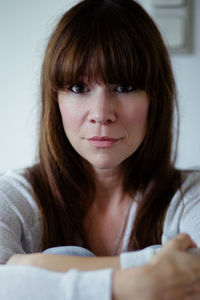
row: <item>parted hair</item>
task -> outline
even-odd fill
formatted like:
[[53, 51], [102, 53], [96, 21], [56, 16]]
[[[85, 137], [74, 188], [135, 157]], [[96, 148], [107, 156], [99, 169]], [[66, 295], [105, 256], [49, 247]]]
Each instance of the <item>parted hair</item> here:
[[41, 249], [62, 245], [75, 245], [77, 233], [81, 236], [85, 246], [89, 247], [83, 225], [83, 219], [95, 197], [95, 185], [92, 167], [73, 148], [66, 137], [63, 127], [57, 99], [58, 91], [65, 89], [67, 86], [75, 84], [83, 78], [89, 82], [96, 82], [100, 79], [105, 83], [130, 84], [146, 92], [149, 98], [148, 126], [146, 134], [142, 143], [136, 151], [121, 164], [124, 191], [132, 195], [139, 190], [140, 198], [138, 208], [132, 230], [128, 250], [141, 249], [149, 245], [161, 243], [165, 214], [174, 193], [179, 189], [181, 182], [180, 173], [174, 166], [176, 151], [176, 145], [173, 141], [174, 121], [174, 111], [177, 106], [175, 84], [168, 53], [160, 33], [152, 19], [138, 3], [132, 0], [84, 0], [73, 7], [64, 14], [51, 35], [45, 53], [41, 77], [41, 113], [39, 131], [39, 158], [36, 164], [27, 170], [27, 176], [33, 187], [34, 195], [42, 216], [43, 228]]

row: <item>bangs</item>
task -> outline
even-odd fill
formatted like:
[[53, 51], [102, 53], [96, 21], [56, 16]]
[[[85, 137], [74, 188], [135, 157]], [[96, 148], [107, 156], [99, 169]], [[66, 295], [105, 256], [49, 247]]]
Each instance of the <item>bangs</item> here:
[[73, 16], [60, 37], [62, 47], [56, 61], [52, 83], [55, 90], [63, 89], [67, 86], [75, 84], [79, 82], [97, 82], [102, 81], [105, 83], [115, 83], [130, 84], [140, 89], [145, 90], [147, 89], [148, 82], [151, 75], [148, 70], [152, 70], [150, 54], [151, 52], [145, 44], [146, 39], [140, 35], [135, 27], [131, 23], [127, 21], [127, 15], [119, 14], [117, 10], [105, 6], [95, 11], [91, 9], [77, 16]]

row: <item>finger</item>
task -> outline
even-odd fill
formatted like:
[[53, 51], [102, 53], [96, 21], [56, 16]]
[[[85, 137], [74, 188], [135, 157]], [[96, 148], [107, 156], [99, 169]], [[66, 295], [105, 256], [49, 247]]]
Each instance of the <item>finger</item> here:
[[180, 250], [184, 251], [190, 248], [197, 248], [197, 245], [195, 243], [188, 234], [184, 233], [181, 233], [176, 236], [176, 237], [169, 241], [164, 245], [165, 249], [169, 249]]

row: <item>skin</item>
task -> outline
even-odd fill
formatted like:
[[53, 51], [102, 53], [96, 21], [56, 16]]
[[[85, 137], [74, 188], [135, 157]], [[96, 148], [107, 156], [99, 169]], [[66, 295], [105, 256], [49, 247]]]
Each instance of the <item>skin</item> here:
[[[88, 259], [87, 265], [89, 269], [110, 267], [114, 269], [120, 269], [119, 257], [106, 257], [111, 256], [116, 242], [127, 206], [130, 202], [130, 196], [123, 193], [121, 182], [120, 166], [123, 161], [137, 150], [144, 138], [147, 129], [149, 101], [147, 94], [143, 91], [136, 89], [130, 85], [106, 85], [99, 80], [99, 83], [88, 84], [80, 83], [58, 92], [58, 103], [62, 118], [63, 126], [68, 139], [76, 151], [90, 163], [94, 170], [96, 182], [96, 198], [84, 221], [84, 228], [87, 234], [91, 250], [102, 258]], [[34, 254], [30, 256], [21, 256], [22, 260], [26, 257], [28, 261], [32, 261], [31, 264], [41, 264], [46, 268], [66, 271], [66, 268], [73, 266], [80, 268], [85, 268], [85, 261], [80, 258], [76, 259], [49, 255]], [[95, 136], [102, 137], [102, 136], [117, 139], [114, 143], [93, 144], [88, 139]], [[20, 260], [20, 256], [16, 256], [12, 261]], [[98, 235], [98, 239], [93, 238]]]
[[187, 234], [179, 234], [177, 237], [170, 241], [153, 257], [149, 263], [143, 266], [122, 271], [117, 271], [114, 273], [113, 284], [113, 299], [116, 300], [169, 300], [175, 300], [179, 299], [184, 300], [200, 300], [200, 260], [198, 256], [186, 253], [187, 249], [197, 247]]
[[[10, 258], [7, 264], [35, 266], [59, 272], [67, 271], [73, 267], [83, 271], [113, 267], [114, 271], [113, 275], [112, 300], [175, 300], [179, 299], [184, 300], [196, 300], [200, 299], [200, 261], [199, 256], [187, 253], [188, 248], [196, 248], [195, 244], [187, 234], [180, 234], [172, 240], [167, 242], [159, 252], [145, 265], [124, 270], [120, 270], [119, 258], [115, 257], [103, 258], [105, 257], [94, 258], [78, 257], [74, 258], [69, 256], [64, 256], [60, 259], [61, 255], [54, 255], [54, 260], [52, 255], [46, 254], [15, 255]], [[118, 261], [116, 266], [117, 259]]]
[[[130, 85], [110, 84], [104, 84], [100, 79], [97, 83], [86, 84], [84, 83], [75, 84], [58, 93], [58, 103], [62, 118], [63, 126], [67, 137], [75, 150], [85, 159], [89, 162], [93, 169], [96, 182], [96, 195], [92, 205], [85, 218], [84, 223], [84, 228], [88, 238], [91, 250], [97, 255], [104, 256], [111, 255], [115, 245], [127, 207], [132, 199], [129, 195], [125, 194], [122, 187], [122, 179], [120, 171], [120, 166], [122, 162], [136, 151], [143, 141], [147, 129], [148, 117], [149, 100], [145, 91], [137, 89]], [[113, 143], [106, 142], [100, 143], [92, 143], [89, 139], [93, 137], [108, 137], [117, 140]], [[98, 235], [98, 239], [94, 238]]]
[[[127, 158], [136, 151], [143, 140], [146, 131], [149, 100], [145, 92], [140, 90], [136, 90], [131, 86], [97, 84], [93, 84], [81, 84], [70, 87], [64, 91], [58, 93], [58, 102], [66, 135], [75, 150], [92, 165], [97, 175], [101, 176], [101, 172], [111, 171], [112, 169], [117, 175], [120, 164]], [[100, 146], [95, 146], [90, 143], [88, 139], [95, 136], [107, 136], [113, 138], [120, 139], [110, 147]]]
[[[116, 91], [117, 86], [100, 84], [95, 84], [85, 88], [83, 93], [76, 93], [70, 89], [58, 93], [58, 102], [66, 135], [74, 148], [82, 156], [92, 165], [96, 176], [97, 194], [93, 206], [85, 223], [86, 232], [91, 225], [90, 219], [95, 219], [96, 227], [100, 224], [101, 231], [98, 236], [105, 237], [103, 245], [112, 244], [110, 239], [114, 232], [107, 233], [108, 224], [102, 225], [111, 217], [111, 213], [115, 207], [115, 220], [124, 205], [128, 203], [129, 199], [123, 192], [121, 187], [120, 164], [129, 156], [136, 151], [145, 136], [148, 120], [148, 114], [149, 100], [145, 92], [139, 90], [126, 92]], [[99, 269], [110, 268], [114, 269], [112, 295], [113, 300], [154, 300], [200, 299], [200, 260], [197, 256], [186, 253], [187, 249], [197, 247], [187, 234], [181, 234], [167, 243], [151, 260], [148, 264], [139, 267], [121, 270], [119, 256], [102, 256], [91, 258], [44, 254], [40, 253], [21, 255], [13, 255], [6, 264], [17, 264], [35, 266], [58, 272], [65, 272], [73, 268], [84, 271]], [[108, 136], [121, 139], [115, 143], [105, 147], [91, 144], [87, 139], [93, 136]], [[105, 252], [109, 253], [110, 249], [96, 244], [95, 241], [91, 241], [95, 247]], [[114, 218], [112, 222], [115, 228]], [[88, 231], [88, 237], [92, 233]]]

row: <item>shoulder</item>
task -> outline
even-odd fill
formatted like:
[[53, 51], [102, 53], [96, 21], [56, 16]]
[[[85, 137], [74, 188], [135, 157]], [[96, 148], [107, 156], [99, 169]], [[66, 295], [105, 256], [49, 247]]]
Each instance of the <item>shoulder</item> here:
[[16, 171], [10, 171], [1, 176], [0, 177], [0, 261], [5, 262], [13, 253], [29, 253], [37, 251], [40, 249], [41, 232], [41, 217], [36, 203], [34, 199], [32, 187], [25, 177], [25, 170], [18, 170]]
[[193, 170], [185, 170], [181, 171], [181, 177], [182, 179], [180, 188], [176, 192], [171, 200], [171, 201], [166, 214], [163, 231], [163, 242], [173, 237], [180, 232], [186, 232], [190, 234], [194, 231], [196, 225], [200, 230], [199, 214], [200, 216], [200, 168], [196, 168]]
[[23, 202], [23, 204], [27, 203], [27, 205], [32, 207], [33, 209], [37, 209], [37, 206], [34, 200], [32, 187], [28, 181], [25, 177], [25, 175], [26, 169], [19, 169], [21, 170], [9, 171], [4, 174], [0, 176], [0, 196], [1, 202], [2, 204], [2, 199], [6, 199], [16, 204], [19, 203]]
[[181, 171], [182, 179], [181, 192], [182, 192], [184, 197], [186, 198], [190, 198], [199, 197], [200, 193], [200, 167], [193, 170], [188, 170]]
[[197, 168], [193, 170], [182, 170], [180, 171], [181, 175], [181, 184], [180, 188], [176, 191], [171, 201], [170, 206], [174, 207], [175, 206], [183, 206], [184, 204], [191, 203], [191, 201], [195, 201], [197, 198], [199, 201], [200, 195], [200, 168]]
[[21, 227], [29, 226], [31, 228], [40, 222], [40, 216], [38, 207], [34, 198], [32, 186], [30, 184], [27, 180], [25, 176], [26, 169], [21, 169], [14, 171], [9, 171], [4, 174], [0, 176], [0, 220], [7, 223], [9, 219], [10, 223], [11, 223], [17, 220]]

